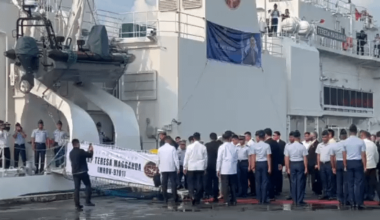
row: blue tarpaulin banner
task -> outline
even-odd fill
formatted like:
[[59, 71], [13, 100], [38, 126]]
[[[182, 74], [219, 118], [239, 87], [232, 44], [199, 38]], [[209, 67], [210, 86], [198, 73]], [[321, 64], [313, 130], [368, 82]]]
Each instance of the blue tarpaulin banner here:
[[218, 25], [207, 20], [207, 58], [219, 61], [226, 62], [243, 65], [248, 65], [257, 67], [261, 67], [261, 33], [248, 33]]

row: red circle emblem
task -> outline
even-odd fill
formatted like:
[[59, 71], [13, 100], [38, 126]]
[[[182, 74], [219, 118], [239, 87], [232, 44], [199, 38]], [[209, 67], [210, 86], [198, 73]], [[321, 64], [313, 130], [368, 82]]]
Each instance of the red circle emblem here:
[[234, 9], [238, 8], [241, 2], [241, 0], [225, 0], [225, 2], [230, 9]]

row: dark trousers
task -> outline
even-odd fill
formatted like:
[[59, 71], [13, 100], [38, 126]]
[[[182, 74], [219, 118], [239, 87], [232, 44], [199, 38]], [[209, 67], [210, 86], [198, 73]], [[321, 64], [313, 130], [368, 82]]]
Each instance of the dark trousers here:
[[161, 173], [162, 181], [162, 192], [164, 200], [166, 203], [168, 200], [167, 190], [168, 186], [168, 180], [170, 180], [173, 197], [175, 201], [178, 201], [177, 190], [177, 180], [176, 182], [177, 177], [177, 173], [175, 171], [173, 172], [163, 172]]
[[[44, 143], [36, 143], [35, 146], [35, 159], [36, 173], [40, 173], [44, 170], [45, 160], [46, 148], [46, 144]], [[39, 160], [41, 159], [41, 161], [39, 164]], [[40, 165], [42, 166], [39, 166]]]
[[322, 183], [320, 178], [320, 174], [318, 170], [319, 169], [315, 169], [315, 165], [311, 164], [313, 165], [308, 165], [308, 173], [311, 183], [312, 190], [315, 194], [319, 195], [322, 194]]
[[347, 160], [347, 175], [348, 187], [349, 201], [351, 205], [356, 205], [360, 206], [363, 205], [363, 198], [364, 178], [364, 168], [361, 160]]
[[374, 169], [367, 169], [366, 173], [365, 174], [365, 188], [364, 199], [373, 200], [375, 196], [375, 192], [377, 185], [376, 168], [372, 168]]
[[219, 188], [219, 178], [218, 178], [216, 170], [209, 169], [211, 170], [207, 170], [206, 177], [206, 183], [207, 181], [206, 188], [206, 193], [208, 196], [212, 196], [215, 200], [216, 199], [218, 198]]
[[276, 194], [280, 194], [282, 193], [283, 183], [283, 179], [282, 170], [279, 170], [275, 173], [277, 173], [276, 184]]
[[18, 166], [19, 156], [21, 156], [24, 168], [26, 165], [26, 153], [25, 144], [20, 144], [22, 145], [15, 144], [14, 147], [14, 165], [16, 169]]
[[345, 204], [348, 202], [348, 189], [347, 176], [346, 178], [347, 173], [344, 170], [344, 168], [343, 161], [337, 161], [336, 167], [336, 172], [337, 198], [340, 203]]
[[189, 171], [187, 172], [188, 178], [187, 176], [188, 184], [189, 197], [198, 202], [199, 202], [203, 195], [203, 189], [204, 183], [203, 179], [204, 175], [204, 171]]
[[55, 163], [56, 167], [57, 167], [61, 166], [64, 162], [65, 156], [65, 146], [59, 146], [56, 142], [54, 145], [55, 149], [54, 147], [55, 159]]
[[278, 18], [272, 18], [271, 21], [271, 32], [274, 33], [274, 36], [277, 32], [278, 26]]
[[79, 174], [74, 174], [73, 177], [75, 189], [74, 192], [74, 198], [75, 206], [78, 207], [80, 206], [80, 199], [79, 195], [81, 186], [81, 181], [86, 187], [86, 192], [85, 190], [86, 196], [86, 204], [92, 203], [91, 202], [91, 184], [89, 176], [87, 172]]
[[[180, 168], [180, 172], [178, 174], [177, 182], [177, 186], [184, 186], [186, 190], [187, 188], [187, 175], [184, 175], [183, 171], [183, 167], [181, 164]], [[184, 185], [182, 185], [182, 179], [184, 176]]]
[[335, 174], [332, 174], [332, 180], [331, 178], [332, 184], [332, 189], [331, 193], [333, 198], [336, 198], [337, 196], [337, 185], [336, 181], [337, 183], [337, 178]]
[[238, 183], [238, 195], [243, 197], [247, 196], [248, 184], [248, 164], [249, 166], [248, 160], [240, 160], [242, 161], [238, 161], [237, 167]]
[[[223, 196], [225, 202], [230, 202], [232, 203], [237, 201], [236, 198], [237, 180], [237, 175], [235, 174], [231, 174], [233, 175], [221, 175], [222, 192]], [[230, 200], [229, 198], [229, 194], [231, 195]]]
[[270, 199], [274, 199], [275, 198], [276, 190], [276, 186], [278, 174], [277, 176], [278, 167], [277, 166], [273, 166], [272, 168], [272, 172], [269, 176], [268, 190], [266, 191], [268, 191], [268, 195]]
[[323, 191], [323, 195], [328, 197], [331, 198], [332, 196], [333, 184], [332, 180], [333, 176], [331, 164], [330, 162], [326, 162], [326, 163], [321, 162], [320, 165], [320, 172], [322, 183]]
[[[8, 147], [4, 147], [6, 148], [3, 148], [4, 157], [5, 163], [4, 161], [5, 165], [5, 169], [8, 169], [10, 166], [10, 160], [11, 162], [10, 155], [11, 157], [10, 153], [10, 149]], [[0, 161], [1, 161], [0, 166], [1, 168], [3, 163], [2, 160], [3, 158], [1, 154], [0, 154], [1, 156]]]
[[298, 161], [300, 162], [291, 162], [290, 165], [290, 169], [291, 175], [290, 173], [291, 180], [292, 194], [292, 198], [295, 204], [298, 205], [303, 202], [305, 194], [306, 179], [304, 163], [303, 161]]
[[256, 176], [255, 175], [256, 181], [256, 191], [257, 199], [261, 205], [262, 204], [267, 203], [267, 189], [269, 181], [268, 174], [268, 166], [267, 161], [262, 161], [260, 162], [256, 162], [255, 168], [255, 172]]
[[357, 52], [358, 56], [359, 54], [364, 55], [364, 44], [363, 44], [359, 42], [358, 41], [357, 48]]
[[289, 194], [290, 192], [289, 197], [292, 198], [292, 186], [291, 175], [289, 174], [287, 174], [288, 179], [289, 183]]
[[248, 177], [250, 184], [251, 195], [254, 196], [256, 195], [256, 188], [255, 173], [253, 171], [249, 171], [248, 173]]

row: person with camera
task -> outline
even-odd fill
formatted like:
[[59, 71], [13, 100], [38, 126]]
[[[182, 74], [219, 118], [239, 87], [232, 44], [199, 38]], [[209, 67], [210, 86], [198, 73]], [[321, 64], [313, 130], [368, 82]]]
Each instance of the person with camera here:
[[75, 188], [74, 193], [74, 200], [77, 211], [82, 211], [83, 206], [80, 203], [79, 193], [81, 188], [81, 182], [83, 182], [86, 188], [85, 192], [86, 196], [86, 201], [85, 206], [95, 206], [91, 201], [91, 183], [90, 178], [88, 174], [89, 169], [87, 163], [87, 158], [92, 158], [94, 153], [92, 144], [89, 145], [88, 151], [84, 151], [83, 149], [80, 149], [80, 144], [78, 139], [73, 139], [72, 142], [73, 148], [70, 153], [69, 156], [71, 162], [73, 179]]
[[[5, 125], [3, 121], [0, 121], [0, 147], [1, 151], [0, 152], [2, 153], [0, 159], [1, 157], [1, 161], [0, 165], [2, 167], [4, 163], [4, 168], [7, 169], [10, 167], [10, 151], [8, 143], [9, 133], [6, 128], [6, 123]], [[2, 161], [3, 159], [6, 161]], [[2, 155], [3, 154], [5, 155]]]
[[21, 156], [24, 168], [26, 165], [26, 156], [25, 139], [27, 136], [23, 130], [22, 125], [21, 127], [20, 123], [16, 123], [15, 127], [15, 131], [13, 135], [14, 140], [15, 138], [14, 147], [14, 165], [17, 169], [18, 166], [19, 156]]

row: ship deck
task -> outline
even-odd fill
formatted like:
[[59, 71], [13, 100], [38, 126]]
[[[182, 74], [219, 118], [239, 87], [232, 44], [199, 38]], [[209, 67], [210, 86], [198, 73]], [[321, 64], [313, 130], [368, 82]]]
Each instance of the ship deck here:
[[156, 220], [179, 219], [183, 220], [206, 219], [216, 219], [221, 220], [226, 219], [232, 219], [239, 216], [239, 219], [250, 219], [254, 216], [258, 219], [276, 220], [299, 219], [328, 219], [347, 220], [363, 218], [372, 219], [377, 218], [380, 213], [380, 207], [373, 205], [367, 205], [366, 210], [360, 211], [341, 208], [336, 205], [320, 204], [310, 204], [304, 207], [292, 207], [288, 203], [281, 204], [281, 200], [274, 204], [263, 206], [240, 202], [237, 206], [231, 207], [227, 207], [221, 204], [202, 204], [194, 207], [187, 203], [184, 203], [179, 206], [164, 205], [163, 203], [149, 201], [137, 200], [109, 197], [100, 197], [93, 200], [96, 205], [94, 208], [85, 208], [83, 212], [78, 212], [73, 209], [73, 201], [69, 200], [46, 203], [38, 203], [21, 205], [9, 207], [0, 207], [0, 220], [34, 219], [55, 220], [94, 219], [98, 220], [103, 219], [111, 220], [128, 219], [152, 219]]

